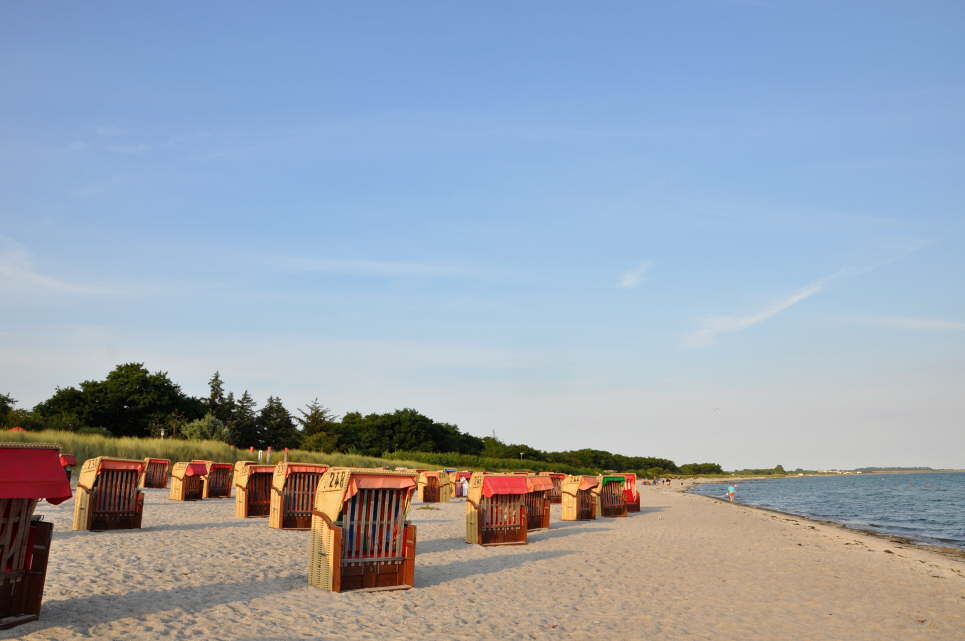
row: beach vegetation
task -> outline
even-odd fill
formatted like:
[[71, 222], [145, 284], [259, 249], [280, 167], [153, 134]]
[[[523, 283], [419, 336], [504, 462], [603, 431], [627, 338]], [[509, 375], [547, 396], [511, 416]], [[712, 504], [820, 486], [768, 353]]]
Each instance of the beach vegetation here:
[[577, 473], [595, 473], [601, 470], [631, 471], [648, 478], [680, 474], [709, 474], [722, 471], [718, 463], [693, 463], [678, 467], [671, 459], [645, 456], [629, 456], [591, 448], [549, 452], [521, 443], [506, 443], [494, 435], [479, 437], [462, 431], [456, 424], [437, 421], [410, 407], [382, 413], [349, 412], [339, 418], [316, 398], [293, 415], [277, 396], [269, 396], [261, 409], [247, 389], [237, 398], [217, 370], [209, 379], [207, 396], [190, 397], [164, 372], [149, 372], [141, 362], [117, 365], [103, 380], [88, 380], [67, 388], [57, 388], [52, 396], [28, 411], [15, 408], [16, 400], [8, 394], [0, 395], [0, 421], [7, 428], [19, 425], [30, 431], [54, 430], [58, 432], [134, 438], [184, 441], [185, 451], [212, 447], [199, 444], [216, 442], [239, 451], [266, 449], [299, 449], [322, 457], [338, 452], [367, 459], [415, 460], [468, 469], [553, 471]]

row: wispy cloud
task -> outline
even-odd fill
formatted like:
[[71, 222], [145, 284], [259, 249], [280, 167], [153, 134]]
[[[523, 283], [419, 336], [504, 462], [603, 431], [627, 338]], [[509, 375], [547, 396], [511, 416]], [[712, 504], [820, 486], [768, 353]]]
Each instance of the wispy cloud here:
[[[704, 319], [697, 330], [684, 336], [683, 344], [688, 347], [703, 347], [713, 344], [720, 335], [742, 331], [768, 320], [821, 292], [833, 281], [837, 279], [863, 275], [896, 262], [929, 245], [925, 240], [909, 239], [891, 243], [878, 249], [886, 251], [889, 255], [855, 267], [844, 268], [826, 277], [821, 279], [753, 314], [734, 316], [715, 316]], [[944, 322], [922, 320], [921, 323], [931, 323], [930, 328], [940, 328], [935, 324]], [[911, 327], [910, 321], [915, 319], [902, 319], [906, 323], [904, 327]], [[957, 329], [958, 327], [946, 325], [939, 327], [947, 329]]]
[[37, 290], [38, 289], [62, 293], [77, 294], [98, 294], [107, 293], [102, 288], [69, 282], [50, 276], [41, 273], [34, 268], [30, 255], [22, 245], [12, 239], [0, 236], [0, 291], [19, 289]]
[[634, 288], [646, 277], [652, 267], [653, 261], [646, 260], [639, 263], [636, 267], [621, 274], [618, 285], [622, 288]]
[[393, 277], [411, 276], [420, 277], [456, 277], [474, 275], [473, 270], [456, 266], [409, 262], [355, 259], [305, 258], [287, 258], [276, 262], [280, 267], [293, 271], [366, 276]]
[[876, 324], [894, 328], [907, 329], [930, 330], [954, 330], [965, 331], [965, 322], [939, 319], [930, 319], [906, 317], [881, 317], [872, 320]]
[[703, 347], [713, 344], [720, 335], [739, 332], [764, 322], [817, 294], [824, 290], [828, 282], [838, 275], [832, 275], [809, 285], [790, 295], [753, 314], [736, 316], [716, 316], [705, 319], [700, 328], [684, 337], [684, 345], [688, 347]]

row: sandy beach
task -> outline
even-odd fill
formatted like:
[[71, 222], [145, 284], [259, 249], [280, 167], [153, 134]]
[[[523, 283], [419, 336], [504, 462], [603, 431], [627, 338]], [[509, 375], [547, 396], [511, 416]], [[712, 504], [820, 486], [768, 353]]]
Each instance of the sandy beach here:
[[306, 581], [308, 533], [270, 530], [264, 519], [244, 520], [233, 517], [233, 499], [185, 503], [169, 502], [166, 490], [146, 490], [143, 530], [75, 533], [68, 529], [73, 500], [56, 507], [43, 503], [37, 508], [56, 528], [41, 620], [1, 633], [0, 637], [31, 640], [114, 639], [132, 641], [153, 639], [258, 640], [315, 639], [365, 640], [542, 639], [885, 640], [955, 641], [965, 638], [965, 564], [961, 560], [836, 527], [665, 489], [643, 488], [641, 513], [624, 518], [575, 523], [558, 521], [560, 506], [553, 506], [552, 529], [531, 534], [529, 545], [484, 548], [463, 543], [463, 501], [411, 510], [411, 520], [418, 526], [417, 587], [410, 591], [332, 594], [309, 587]]

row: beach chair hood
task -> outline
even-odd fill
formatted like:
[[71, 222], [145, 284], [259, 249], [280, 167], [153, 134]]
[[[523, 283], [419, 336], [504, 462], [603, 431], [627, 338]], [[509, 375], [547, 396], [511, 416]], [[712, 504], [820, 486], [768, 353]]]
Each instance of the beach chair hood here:
[[17, 444], [0, 444], [0, 498], [35, 499], [45, 499], [52, 504], [60, 504], [71, 497], [72, 493], [59, 458], [59, 449], [55, 446], [21, 446]]
[[553, 487], [553, 483], [551, 478], [547, 476], [531, 476], [526, 478], [529, 492], [552, 491]]
[[406, 495], [409, 500], [417, 485], [417, 479], [415, 473], [351, 468], [332, 468], [322, 478], [316, 490], [314, 505], [314, 512], [323, 514], [333, 523], [338, 520], [344, 503], [357, 494], [360, 489], [395, 489], [408, 490]]

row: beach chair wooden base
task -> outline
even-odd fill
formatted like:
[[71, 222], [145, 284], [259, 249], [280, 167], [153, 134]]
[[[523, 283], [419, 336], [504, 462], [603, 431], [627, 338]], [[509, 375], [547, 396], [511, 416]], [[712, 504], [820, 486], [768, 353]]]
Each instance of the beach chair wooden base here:
[[314, 586], [334, 592], [396, 590], [409, 589], [414, 586], [416, 542], [416, 527], [411, 524], [404, 526], [402, 533], [404, 544], [400, 545], [403, 556], [380, 561], [373, 558], [362, 561], [346, 560], [345, 530], [342, 526], [332, 523], [324, 513], [314, 511], [315, 519], [311, 541], [309, 583]]
[[626, 504], [626, 508], [627, 512], [634, 513], [640, 513], [640, 500], [638, 495], [635, 500], [631, 502], [628, 501]]
[[23, 615], [19, 616], [0, 618], [0, 630], [9, 629], [25, 623], [31, 622], [39, 619], [39, 615]]
[[28, 564], [25, 570], [5, 573], [0, 583], [0, 629], [6, 629], [39, 619], [53, 527], [52, 523], [35, 520], [30, 523], [27, 536]]
[[[520, 506], [518, 520], [512, 519], [513, 525], [494, 525], [490, 526], [484, 525], [485, 515], [485, 506], [483, 518], [478, 519], [479, 532], [478, 537], [479, 544], [485, 546], [508, 545], [523, 545], [528, 543], [528, 534], [526, 526], [527, 520], [527, 511], [525, 506]], [[505, 497], [492, 497], [498, 500]]]
[[92, 515], [89, 529], [92, 531], [100, 531], [122, 529], [138, 529], [142, 527], [143, 504], [143, 495], [138, 494], [136, 498], [136, 506], [134, 511], [121, 513], [113, 512], [99, 512], [96, 505], [92, 505], [93, 514]]

